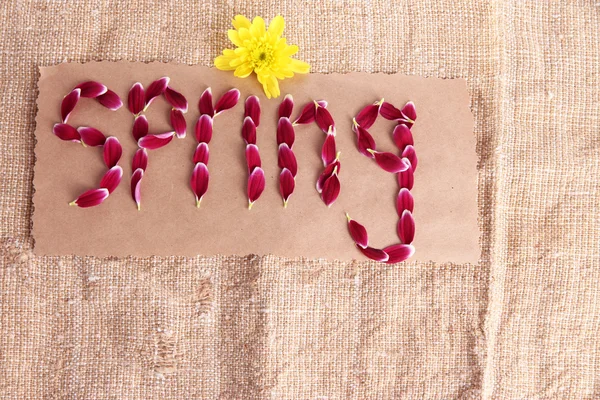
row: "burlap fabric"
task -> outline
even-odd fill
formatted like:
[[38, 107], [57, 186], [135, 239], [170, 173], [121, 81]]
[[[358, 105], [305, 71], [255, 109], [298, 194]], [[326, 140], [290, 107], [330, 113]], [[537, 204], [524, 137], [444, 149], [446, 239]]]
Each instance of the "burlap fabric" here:
[[[192, 398], [263, 399], [470, 398], [585, 399], [600, 398], [600, 245], [600, 188], [600, 3], [543, 1], [344, 1], [205, 2], [194, 0], [130, 2], [104, 1], [7, 1], [1, 1], [0, 206], [2, 249], [0, 272], [0, 397], [4, 399], [185, 399]], [[116, 259], [33, 257], [30, 231], [37, 67], [68, 61], [135, 60], [209, 64], [227, 42], [226, 29], [235, 13], [271, 17], [280, 12], [288, 20], [287, 38], [301, 47], [301, 57], [311, 63], [315, 72], [380, 71], [467, 79], [471, 93], [480, 161], [479, 200], [483, 255], [480, 265], [409, 265], [398, 268], [367, 263], [344, 263], [252, 257]]]

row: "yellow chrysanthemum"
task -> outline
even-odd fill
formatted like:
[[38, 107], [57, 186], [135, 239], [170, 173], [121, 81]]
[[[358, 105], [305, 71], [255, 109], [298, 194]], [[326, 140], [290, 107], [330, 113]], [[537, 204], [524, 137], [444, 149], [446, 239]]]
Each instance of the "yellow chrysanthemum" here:
[[280, 96], [280, 92], [278, 80], [293, 77], [294, 73], [309, 73], [310, 65], [304, 62], [290, 57], [298, 52], [298, 46], [286, 44], [286, 39], [281, 37], [285, 24], [283, 16], [276, 16], [266, 29], [264, 20], [260, 17], [255, 17], [251, 23], [245, 16], [237, 15], [232, 22], [235, 29], [228, 30], [228, 36], [231, 42], [237, 47], [233, 49], [225, 49], [222, 54], [215, 59], [215, 66], [221, 70], [234, 70], [234, 76], [245, 78], [255, 72], [259, 81], [262, 85], [265, 93], [268, 98]]

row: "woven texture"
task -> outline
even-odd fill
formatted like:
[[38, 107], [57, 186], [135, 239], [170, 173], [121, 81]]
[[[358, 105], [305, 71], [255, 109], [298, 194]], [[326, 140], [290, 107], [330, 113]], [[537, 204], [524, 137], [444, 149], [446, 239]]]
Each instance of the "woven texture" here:
[[[303, 4], [287, 0], [250, 4], [244, 1], [211, 2], [194, 0], [129, 2], [89, 0], [71, 1], [1, 1], [0, 202], [1, 237], [0, 294], [0, 399], [266, 399], [467, 398], [590, 399], [600, 397], [600, 256], [599, 245], [600, 5], [594, 2], [486, 1], [313, 1]], [[365, 263], [341, 263], [261, 257], [113, 259], [33, 257], [30, 231], [37, 68], [66, 61], [131, 60], [209, 64], [227, 43], [226, 32], [233, 14], [272, 16], [281, 13], [287, 19], [287, 40], [300, 46], [300, 57], [313, 65], [314, 72], [380, 71], [468, 79], [480, 158], [479, 200], [483, 255], [480, 265], [409, 264], [401, 268]]]

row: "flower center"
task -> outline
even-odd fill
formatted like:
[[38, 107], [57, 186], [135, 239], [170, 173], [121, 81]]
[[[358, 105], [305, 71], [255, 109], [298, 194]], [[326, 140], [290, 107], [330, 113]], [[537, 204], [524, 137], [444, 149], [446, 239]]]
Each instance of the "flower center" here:
[[273, 61], [273, 49], [271, 45], [262, 41], [255, 41], [251, 53], [252, 63], [253, 69], [258, 70], [269, 66]]

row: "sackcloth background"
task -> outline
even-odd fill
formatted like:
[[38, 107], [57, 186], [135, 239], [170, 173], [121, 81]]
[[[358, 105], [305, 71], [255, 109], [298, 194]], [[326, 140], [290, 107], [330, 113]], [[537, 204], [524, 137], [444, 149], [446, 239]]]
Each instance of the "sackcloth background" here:
[[[536, 1], [532, 0], [348, 1], [120, 1], [98, 0], [64, 1], [1, 1], [0, 203], [1, 235], [0, 295], [0, 399], [408, 399], [600, 399], [600, 209], [600, 4], [596, 1]], [[410, 264], [394, 268], [369, 262], [342, 263], [270, 257], [124, 258], [36, 257], [31, 254], [32, 183], [38, 67], [69, 61], [132, 60], [209, 64], [227, 43], [226, 30], [236, 13], [270, 18], [279, 13], [286, 17], [288, 42], [300, 45], [299, 57], [311, 63], [315, 72], [380, 71], [466, 79], [472, 97], [471, 108], [476, 120], [482, 260], [479, 265]]]

